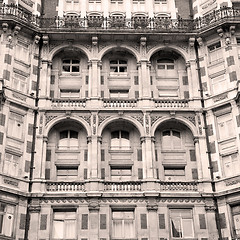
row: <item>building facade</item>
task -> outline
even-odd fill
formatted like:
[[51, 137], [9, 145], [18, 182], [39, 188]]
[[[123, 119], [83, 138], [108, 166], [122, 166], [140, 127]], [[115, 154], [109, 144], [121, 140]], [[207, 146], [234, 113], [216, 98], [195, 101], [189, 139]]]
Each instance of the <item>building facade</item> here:
[[153, 240], [188, 239], [195, 240], [240, 239], [240, 162], [239, 151], [240, 143], [239, 68], [240, 34], [240, 10], [238, 1], [205, 0], [4, 0], [0, 2], [0, 143], [0, 239], [7, 240], [128, 240]]

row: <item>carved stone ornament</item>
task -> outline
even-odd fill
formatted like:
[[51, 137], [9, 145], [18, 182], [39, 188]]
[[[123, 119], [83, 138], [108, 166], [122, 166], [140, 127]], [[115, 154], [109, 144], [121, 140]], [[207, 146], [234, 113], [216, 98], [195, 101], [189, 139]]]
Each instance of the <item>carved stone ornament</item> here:
[[100, 114], [98, 118], [99, 122], [98, 120], [98, 125], [102, 125], [100, 124], [106, 120], [106, 119], [110, 118], [110, 115], [106, 116], [102, 116]]
[[158, 211], [158, 205], [156, 204], [147, 204], [147, 210], [150, 211]]
[[155, 116], [151, 116], [151, 126], [158, 120], [161, 118], [162, 118], [162, 116], [156, 115]]
[[93, 201], [90, 201], [89, 206], [88, 204], [89, 211], [99, 211], [100, 207], [100, 206], [97, 200]]
[[46, 118], [45, 125], [46, 125], [52, 120], [58, 116], [56, 115], [47, 115]]
[[216, 211], [216, 207], [212, 205], [207, 205], [206, 207], [205, 205], [205, 210], [208, 211]]
[[41, 210], [41, 206], [30, 206], [29, 208], [30, 212], [35, 213], [39, 213]]
[[143, 116], [136, 115], [132, 115], [134, 116], [130, 116], [135, 119], [143, 126]]
[[184, 116], [184, 118], [185, 118], [191, 122], [195, 125], [196, 125], [195, 116]]
[[2, 28], [5, 33], [8, 29], [8, 23], [2, 23]]

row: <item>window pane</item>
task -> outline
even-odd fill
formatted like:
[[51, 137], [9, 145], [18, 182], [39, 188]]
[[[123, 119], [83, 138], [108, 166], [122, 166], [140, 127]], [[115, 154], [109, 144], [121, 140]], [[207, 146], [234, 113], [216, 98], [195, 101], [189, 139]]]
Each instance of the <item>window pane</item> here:
[[70, 72], [70, 66], [66, 65], [63, 66], [63, 71], [68, 72]]
[[63, 131], [61, 132], [60, 133], [60, 139], [68, 138], [68, 131]]
[[193, 237], [193, 232], [192, 219], [184, 219], [182, 220], [183, 236], [184, 238], [191, 237]]
[[117, 64], [118, 63], [117, 60], [112, 60], [111, 59], [110, 64]]
[[78, 132], [74, 131], [70, 131], [70, 138], [76, 138], [77, 140], [78, 136]]
[[123, 229], [122, 224], [122, 220], [113, 220], [113, 237], [117, 237], [121, 238], [124, 237]]
[[54, 220], [53, 225], [53, 238], [58, 239], [63, 239], [64, 237], [64, 221], [62, 220]]
[[70, 64], [70, 59], [64, 59], [63, 62], [65, 64]]
[[119, 72], [127, 72], [127, 68], [125, 67], [119, 67]]
[[121, 138], [129, 139], [129, 133], [125, 131], [121, 131]]
[[167, 69], [170, 70], [174, 69], [174, 65], [167, 65]]
[[233, 216], [234, 224], [236, 235], [240, 235], [240, 213], [238, 214]]
[[173, 219], [171, 220], [172, 230], [172, 236], [177, 238], [181, 238], [182, 236], [181, 226], [180, 219]]
[[76, 237], [76, 224], [75, 220], [67, 220], [66, 223], [66, 229], [65, 238], [70, 239], [75, 239]]
[[79, 72], [79, 66], [72, 66], [72, 72]]
[[72, 63], [73, 64], [79, 64], [81, 62], [78, 60], [74, 60], [73, 58]]
[[158, 65], [158, 69], [162, 70], [165, 69], [165, 65]]
[[170, 136], [170, 131], [164, 131], [163, 134], [163, 136]]
[[111, 137], [112, 139], [117, 138], [119, 138], [119, 131], [115, 131], [111, 133]]
[[127, 61], [123, 60], [119, 60], [119, 64], [127, 64]]

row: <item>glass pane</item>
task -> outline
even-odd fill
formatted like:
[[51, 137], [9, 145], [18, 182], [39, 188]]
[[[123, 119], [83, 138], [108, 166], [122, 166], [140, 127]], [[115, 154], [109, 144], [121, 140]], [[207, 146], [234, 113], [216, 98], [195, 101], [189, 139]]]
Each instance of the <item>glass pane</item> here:
[[110, 64], [117, 64], [118, 63], [117, 60], [112, 60], [111, 59]]
[[70, 131], [70, 138], [76, 138], [77, 140], [78, 136], [78, 132], [74, 131]]
[[124, 237], [124, 234], [122, 224], [122, 220], [113, 220], [113, 237], [117, 238], [116, 237], [120, 238]]
[[127, 67], [119, 67], [119, 72], [127, 72]]
[[123, 64], [127, 65], [127, 61], [123, 60], [119, 60], [119, 64]]
[[68, 131], [63, 131], [61, 132], [60, 133], [60, 139], [68, 138]]
[[174, 69], [174, 65], [167, 65], [167, 69], [170, 70]]
[[0, 233], [3, 233], [3, 215], [0, 215]]
[[111, 137], [112, 139], [117, 138], [119, 138], [119, 131], [115, 131], [111, 133]]
[[81, 62], [78, 60], [74, 60], [73, 58], [72, 63], [73, 64], [79, 64]]
[[118, 68], [113, 66], [110, 67], [110, 72], [118, 72]]
[[63, 71], [68, 72], [70, 72], [70, 66], [66, 65], [63, 66]]
[[70, 239], [75, 239], [76, 237], [76, 224], [75, 220], [67, 220], [65, 223], [66, 228], [65, 231], [65, 238]]
[[172, 219], [171, 222], [172, 232], [172, 236], [178, 238], [182, 238], [182, 234], [181, 227], [180, 219]]
[[64, 59], [63, 62], [65, 64], [70, 64], [70, 59]]
[[72, 72], [79, 72], [79, 66], [72, 66]]
[[173, 131], [173, 136], [178, 137], [176, 138], [180, 138], [180, 132], [176, 131]]
[[240, 233], [240, 214], [236, 214], [238, 215], [234, 215], [233, 218], [235, 230], [236, 234], [239, 235]]
[[189, 237], [193, 237], [193, 228], [192, 219], [183, 219], [182, 222], [183, 237], [185, 238]]
[[134, 231], [134, 227], [133, 220], [124, 220], [124, 237], [127, 238], [133, 238], [135, 235]]
[[63, 220], [54, 220], [53, 223], [53, 238], [58, 239], [63, 239], [64, 237], [64, 224]]
[[165, 65], [158, 65], [158, 69], [162, 70], [165, 69]]
[[125, 131], [121, 131], [121, 138], [129, 139], [129, 132]]
[[164, 131], [163, 134], [163, 136], [170, 136], [170, 131]]

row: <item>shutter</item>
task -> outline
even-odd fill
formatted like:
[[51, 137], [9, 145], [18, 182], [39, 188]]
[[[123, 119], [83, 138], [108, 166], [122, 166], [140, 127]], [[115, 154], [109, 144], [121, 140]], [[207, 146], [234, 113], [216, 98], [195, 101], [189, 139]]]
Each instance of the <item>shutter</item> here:
[[190, 150], [190, 160], [192, 161], [196, 161], [196, 157], [195, 150]]
[[50, 90], [50, 98], [54, 98], [54, 90]]
[[85, 84], [88, 85], [89, 83], [89, 76], [85, 76]]
[[135, 91], [135, 98], [139, 98], [139, 91]]
[[135, 85], [139, 85], [139, 83], [138, 76], [134, 76], [134, 83]]
[[210, 145], [210, 150], [212, 154], [215, 153], [216, 153], [215, 141], [213, 142], [211, 142]]
[[3, 78], [4, 80], [8, 80], [9, 82], [10, 78], [10, 71], [6, 70], [4, 70], [3, 73]]
[[153, 78], [154, 77], [150, 76], [150, 85], [153, 85]]
[[3, 139], [4, 135], [3, 132], [0, 132], [0, 145], [4, 144], [3, 143]]
[[104, 85], [104, 76], [101, 76], [101, 85]]
[[234, 57], [233, 56], [229, 56], [228, 58], [227, 56], [227, 62], [228, 66], [235, 65]]
[[218, 172], [218, 165], [217, 161], [212, 161], [213, 172]]
[[194, 180], [198, 180], [198, 172], [196, 168], [195, 168], [193, 169], [192, 170], [192, 179]]
[[30, 161], [26, 160], [25, 163], [25, 172], [28, 173], [30, 172]]
[[156, 172], [156, 176], [158, 180], [159, 178], [159, 169], [157, 167]]
[[27, 144], [26, 151], [27, 153], [31, 153], [32, 149], [32, 142], [28, 141], [27, 140]]
[[165, 229], [165, 215], [163, 214], [159, 214], [159, 229]]
[[0, 114], [0, 124], [1, 126], [5, 126], [6, 115], [2, 114]]
[[84, 161], [88, 161], [88, 150], [84, 150]]
[[213, 125], [211, 124], [209, 125], [207, 125], [207, 130], [208, 136], [212, 136], [213, 134]]
[[147, 215], [146, 214], [142, 214], [140, 215], [141, 219], [141, 229], [147, 229]]
[[33, 124], [28, 124], [28, 135], [33, 135]]
[[137, 159], [138, 161], [142, 161], [142, 149], [138, 149], [137, 152]]
[[106, 229], [107, 225], [106, 227], [106, 214], [100, 214], [100, 229]]
[[89, 169], [85, 168], [84, 171], [84, 179], [87, 179], [87, 170]]
[[205, 67], [201, 67], [200, 70], [200, 74], [202, 77], [206, 75]]
[[156, 148], [155, 151], [155, 161], [158, 161], [158, 152]]
[[46, 152], [46, 161], [51, 161], [51, 149], [47, 149]]
[[8, 54], [5, 54], [4, 63], [11, 64], [12, 56]]
[[26, 216], [26, 214], [20, 214], [20, 220], [19, 229], [24, 230], [25, 230]]
[[50, 84], [55, 84], [55, 75], [51, 75]]
[[184, 97], [185, 99], [189, 99], [189, 91], [184, 91]]
[[101, 98], [104, 98], [104, 91], [101, 91]]
[[32, 81], [32, 90], [35, 91], [37, 90], [37, 82], [36, 81]]
[[105, 161], [105, 150], [103, 149], [101, 149], [101, 161]]
[[138, 179], [143, 179], [143, 170], [144, 169], [140, 168], [138, 170]]
[[46, 230], [47, 228], [47, 214], [41, 214], [40, 221], [40, 230]]
[[50, 180], [50, 169], [46, 168], [48, 169], [45, 169], [45, 178], [46, 180]]
[[230, 82], [235, 81], [237, 81], [237, 75], [236, 71], [231, 72], [229, 74]]
[[221, 229], [223, 229], [227, 227], [226, 224], [226, 218], [225, 213], [220, 213], [222, 214], [219, 214], [220, 225]]
[[32, 70], [33, 75], [37, 75], [38, 73], [38, 66], [34, 66], [33, 64], [33, 72]]
[[237, 115], [236, 118], [237, 123], [237, 127], [240, 127], [240, 115]]
[[199, 214], [199, 219], [200, 229], [206, 229], [206, 224], [205, 215], [203, 214]]
[[85, 97], [88, 97], [88, 91], [86, 89], [85, 93]]
[[182, 77], [183, 85], [188, 85], [188, 76], [184, 76]]
[[105, 168], [102, 168], [101, 171], [101, 179], [105, 179]]
[[82, 214], [82, 222], [81, 229], [85, 230], [88, 229], [88, 214]]

